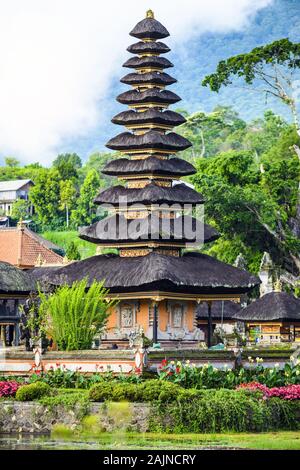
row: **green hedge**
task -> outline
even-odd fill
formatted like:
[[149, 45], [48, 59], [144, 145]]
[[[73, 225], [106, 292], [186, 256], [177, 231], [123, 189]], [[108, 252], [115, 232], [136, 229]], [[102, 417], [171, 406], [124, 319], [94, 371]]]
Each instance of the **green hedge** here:
[[19, 401], [31, 401], [39, 399], [45, 396], [49, 396], [51, 393], [51, 388], [48, 384], [41, 382], [38, 382], [30, 384], [21, 386], [17, 391], [16, 394], [16, 400]]
[[244, 432], [259, 432], [283, 429], [299, 429], [300, 407], [300, 401], [289, 401], [276, 398], [264, 400], [261, 394], [242, 390], [191, 390], [180, 391], [176, 401], [165, 403], [158, 402], [154, 404], [151, 422], [151, 430], [156, 431], [183, 433]]
[[92, 401], [101, 402], [108, 400], [117, 402], [126, 400], [129, 401], [143, 402], [160, 401], [170, 401], [176, 399], [179, 392], [183, 390], [182, 387], [176, 384], [165, 381], [161, 381], [156, 379], [151, 379], [139, 384], [107, 382], [100, 383], [95, 385], [90, 389], [89, 396]]

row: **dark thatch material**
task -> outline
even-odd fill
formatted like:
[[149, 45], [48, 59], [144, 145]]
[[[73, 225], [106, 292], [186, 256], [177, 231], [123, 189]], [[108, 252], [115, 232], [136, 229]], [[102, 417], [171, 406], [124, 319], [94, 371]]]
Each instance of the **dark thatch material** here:
[[202, 294], [236, 294], [248, 292], [260, 283], [259, 278], [202, 253], [189, 252], [178, 258], [153, 252], [145, 256], [123, 258], [116, 255], [100, 255], [88, 258], [84, 260], [72, 263], [53, 272], [44, 268], [32, 269], [32, 277], [47, 283], [55, 285], [66, 283], [71, 284], [75, 281], [87, 277], [91, 284], [94, 280], [100, 281], [105, 280], [105, 285], [112, 293], [144, 291], [153, 291], [153, 290], [174, 292]]
[[129, 132], [124, 132], [109, 140], [106, 145], [109, 148], [113, 150], [123, 151], [139, 149], [152, 149], [176, 151], [180, 151], [189, 148], [192, 144], [185, 138], [175, 133], [171, 132], [166, 135], [154, 130], [152, 130], [140, 135], [136, 135]]
[[127, 60], [123, 65], [123, 67], [136, 69], [153, 68], [157, 68], [162, 69], [169, 68], [173, 67], [173, 65], [169, 60], [164, 57], [154, 56], [141, 56], [143, 57], [134, 56]]
[[95, 198], [94, 202], [98, 204], [104, 204], [106, 203], [115, 205], [119, 205], [120, 201], [120, 198], [127, 200], [127, 204], [141, 203], [146, 205], [149, 204], [172, 204], [176, 203], [181, 204], [200, 204], [204, 202], [202, 195], [184, 184], [179, 184], [173, 187], [162, 187], [152, 183], [143, 188], [128, 188], [119, 185], [107, 189], [99, 193], [99, 195]]
[[160, 22], [153, 18], [146, 18], [141, 21], [137, 23], [130, 33], [130, 35], [139, 39], [161, 39], [169, 36], [169, 32], [167, 30]]
[[[223, 321], [230, 320], [234, 320], [233, 316], [241, 309], [240, 304], [230, 301], [213, 301], [211, 309], [212, 318], [215, 320], [225, 320]], [[200, 303], [197, 307], [196, 315], [196, 319], [201, 320], [208, 320], [208, 307], [206, 303]]]
[[34, 289], [34, 285], [31, 279], [26, 272], [19, 269], [8, 263], [4, 262], [0, 262], [0, 293], [11, 294], [26, 294]]
[[130, 85], [138, 85], [146, 83], [151, 83], [151, 84], [167, 86], [173, 84], [177, 82], [177, 80], [166, 73], [152, 72], [146, 73], [130, 73], [124, 76], [119, 82]]
[[179, 96], [171, 91], [167, 90], [161, 90], [158, 88], [151, 88], [153, 89], [148, 89], [142, 92], [135, 90], [129, 90], [117, 96], [117, 101], [123, 104], [129, 105], [134, 104], [153, 103], [153, 102], [161, 104], [173, 104], [181, 100]]
[[161, 42], [157, 41], [150, 41], [146, 42], [140, 41], [131, 45], [127, 48], [127, 51], [134, 54], [154, 53], [161, 54], [166, 53], [170, 51], [170, 48], [165, 44]]
[[132, 160], [124, 158], [113, 160], [106, 164], [101, 173], [112, 176], [133, 175], [139, 175], [148, 174], [152, 175], [185, 176], [196, 173], [195, 167], [185, 160], [178, 158], [160, 159], [153, 156], [144, 159]]
[[[181, 244], [196, 241], [197, 236], [200, 242], [208, 243], [219, 238], [219, 234], [214, 228], [195, 219], [189, 216], [179, 217], [176, 220], [172, 219], [159, 218], [158, 216], [152, 215], [142, 219], [127, 219], [122, 215], [117, 214], [106, 218], [97, 222], [90, 226], [81, 228], [79, 235], [82, 239], [99, 244], [112, 242], [125, 243], [137, 241], [161, 241], [166, 244], [170, 241]], [[199, 229], [197, 234], [194, 232]]]
[[300, 299], [293, 296], [285, 292], [271, 292], [264, 295], [260, 298], [254, 301], [249, 305], [243, 309], [240, 310], [235, 316], [235, 320], [265, 322], [278, 320], [287, 321], [300, 321]]
[[164, 111], [159, 111], [154, 108], [150, 108], [145, 111], [141, 112], [137, 112], [133, 110], [124, 111], [116, 115], [111, 121], [115, 124], [124, 125], [141, 124], [145, 124], [149, 123], [156, 124], [168, 125], [174, 127], [182, 124], [186, 121], [184, 117], [178, 113], [173, 111], [168, 110]]

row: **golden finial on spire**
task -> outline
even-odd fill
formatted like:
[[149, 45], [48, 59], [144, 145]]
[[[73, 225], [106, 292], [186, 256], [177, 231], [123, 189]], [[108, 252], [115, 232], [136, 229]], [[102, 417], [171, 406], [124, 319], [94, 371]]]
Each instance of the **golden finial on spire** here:
[[278, 278], [275, 283], [274, 286], [274, 292], [282, 292], [282, 284], [279, 278]]
[[149, 9], [148, 9], [146, 13], [146, 18], [149, 18], [154, 19], [154, 14], [153, 10]]

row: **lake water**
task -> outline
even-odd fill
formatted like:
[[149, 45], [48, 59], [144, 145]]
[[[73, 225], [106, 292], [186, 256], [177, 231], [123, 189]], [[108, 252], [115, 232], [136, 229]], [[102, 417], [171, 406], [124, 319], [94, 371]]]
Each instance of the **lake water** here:
[[180, 439], [171, 436], [167, 436], [162, 439], [162, 436], [156, 437], [152, 435], [142, 434], [135, 436], [126, 433], [114, 434], [103, 433], [103, 436], [95, 438], [84, 438], [78, 437], [78, 439], [73, 437], [60, 438], [48, 436], [44, 436], [0, 434], [0, 450], [109, 450], [113, 449], [117, 450], [134, 449], [156, 449], [213, 449], [229, 448], [217, 442], [207, 442], [203, 441], [197, 442], [193, 439], [184, 438]]

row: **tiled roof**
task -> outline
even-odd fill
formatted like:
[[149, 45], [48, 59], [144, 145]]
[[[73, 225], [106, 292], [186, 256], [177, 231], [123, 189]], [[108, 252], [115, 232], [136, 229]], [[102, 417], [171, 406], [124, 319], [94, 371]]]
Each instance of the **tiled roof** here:
[[20, 180], [4, 181], [0, 181], [0, 192], [5, 191], [15, 191], [21, 188], [26, 185], [26, 184], [31, 183], [33, 184], [31, 180], [29, 179], [25, 179], [27, 180]]
[[4, 261], [20, 267], [33, 267], [38, 264], [53, 265], [63, 265], [63, 257], [54, 252], [45, 246], [48, 243], [43, 244], [40, 235], [37, 239], [36, 235], [32, 231], [25, 227], [21, 228], [17, 227], [18, 228], [0, 228], [0, 261]]

